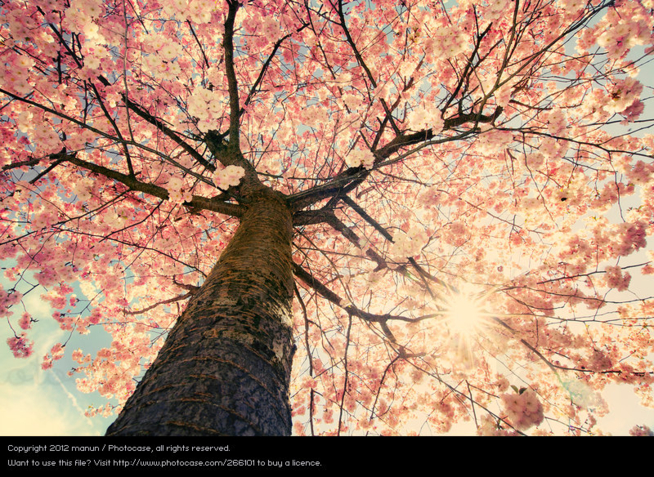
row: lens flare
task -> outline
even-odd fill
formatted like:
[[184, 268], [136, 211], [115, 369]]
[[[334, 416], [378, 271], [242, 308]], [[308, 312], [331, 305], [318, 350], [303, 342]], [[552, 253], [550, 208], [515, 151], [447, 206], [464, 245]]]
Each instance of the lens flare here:
[[460, 289], [451, 289], [443, 299], [442, 306], [446, 322], [451, 331], [462, 336], [471, 336], [479, 331], [488, 314], [484, 307], [488, 293], [482, 293], [472, 285], [466, 284]]
[[475, 297], [467, 295], [457, 295], [450, 296], [445, 305], [446, 311], [446, 318], [448, 325], [453, 332], [465, 335], [473, 334], [479, 327], [484, 315], [484, 311], [481, 303], [478, 303]]
[[452, 350], [454, 351], [457, 361], [457, 366], [464, 370], [474, 368], [477, 362], [475, 350], [484, 324], [487, 324], [487, 319], [490, 315], [486, 309], [488, 295], [492, 292], [485, 292], [470, 284], [465, 283], [458, 288], [449, 287], [439, 301], [439, 305], [445, 325], [449, 330]]

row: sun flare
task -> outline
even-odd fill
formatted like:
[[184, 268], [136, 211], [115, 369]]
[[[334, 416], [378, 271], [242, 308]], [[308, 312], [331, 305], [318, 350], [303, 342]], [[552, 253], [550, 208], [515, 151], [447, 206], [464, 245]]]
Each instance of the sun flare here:
[[443, 304], [445, 320], [448, 326], [452, 332], [465, 336], [470, 336], [478, 332], [482, 324], [487, 313], [484, 308], [484, 299], [488, 294], [478, 292], [470, 286], [466, 286], [464, 289], [457, 291], [453, 290], [446, 296]]
[[447, 311], [446, 311], [448, 326], [454, 331], [463, 334], [469, 334], [473, 333], [480, 323], [482, 316], [482, 311], [481, 307], [467, 296], [455, 296], [447, 305]]

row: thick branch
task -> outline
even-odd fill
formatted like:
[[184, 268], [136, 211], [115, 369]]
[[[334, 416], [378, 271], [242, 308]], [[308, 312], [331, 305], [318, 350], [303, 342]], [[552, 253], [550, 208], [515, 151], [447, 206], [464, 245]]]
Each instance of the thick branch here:
[[234, 47], [233, 43], [234, 25], [236, 14], [240, 3], [236, 0], [228, 0], [229, 8], [227, 18], [225, 22], [225, 32], [223, 40], [223, 46], [225, 50], [225, 64], [229, 95], [230, 109], [229, 143], [231, 147], [238, 148], [239, 144], [239, 124], [240, 110], [237, 80], [234, 65]]
[[[165, 200], [169, 200], [169, 195], [166, 189], [157, 185], [142, 182], [135, 178], [99, 165], [82, 160], [73, 155], [63, 152], [51, 155], [51, 159], [61, 159], [72, 164], [121, 183], [129, 188], [130, 190], [142, 192], [155, 197]], [[195, 210], [209, 210], [231, 216], [240, 217], [244, 211], [243, 207], [237, 204], [230, 204], [215, 200], [194, 195], [190, 201], [183, 204]]]
[[357, 204], [348, 196], [343, 196], [342, 199], [345, 203], [353, 209], [365, 220], [384, 236], [388, 240], [392, 242], [393, 241], [392, 236], [389, 232], [376, 221], [361, 207]]
[[[366, 179], [371, 171], [361, 166], [346, 169], [329, 182], [289, 196], [289, 201], [293, 210], [298, 211], [328, 197], [354, 189]], [[408, 134], [404, 134], [397, 136], [383, 147], [374, 152], [376, 165], [381, 163], [402, 148], [421, 143], [426, 143], [435, 137], [434, 132], [430, 129]], [[476, 125], [480, 123], [493, 123], [503, 112], [503, 107], [498, 107], [491, 115], [485, 115], [472, 113], [459, 115], [456, 117], [445, 120], [443, 130], [450, 130], [467, 123], [472, 123]]]
[[[125, 140], [107, 133], [86, 123], [47, 106], [40, 104], [25, 97], [20, 96], [0, 88], [0, 92], [20, 101], [45, 111], [72, 123], [80, 127], [93, 132], [100, 136], [120, 144], [127, 145], [131, 145], [158, 156], [180, 168], [184, 169], [178, 163], [159, 151], [144, 144], [139, 143], [132, 140]], [[190, 174], [201, 180], [210, 184], [207, 179], [190, 170], [185, 170]]]

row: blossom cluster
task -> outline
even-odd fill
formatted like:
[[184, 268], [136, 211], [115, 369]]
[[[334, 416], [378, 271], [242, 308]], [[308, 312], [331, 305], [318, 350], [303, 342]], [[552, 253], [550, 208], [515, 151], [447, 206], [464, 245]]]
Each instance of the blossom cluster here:
[[31, 316], [29, 313], [25, 312], [26, 313], [23, 313], [18, 323], [21, 329], [26, 330], [30, 329], [32, 325], [33, 321]]
[[84, 202], [88, 201], [92, 196], [92, 192], [95, 186], [95, 182], [89, 178], [84, 178], [77, 181], [76, 182], [73, 187], [73, 191], [77, 197], [79, 201]]
[[12, 352], [16, 358], [24, 358], [28, 357], [32, 354], [33, 350], [33, 341], [27, 340], [26, 333], [21, 333], [21, 334], [7, 339], [7, 343]]
[[233, 186], [238, 186], [242, 178], [245, 174], [245, 170], [239, 166], [230, 165], [221, 170], [218, 170], [214, 173], [213, 180], [217, 187], [223, 190], [226, 190]]
[[169, 18], [175, 18], [179, 20], [187, 19], [198, 24], [204, 24], [209, 22], [212, 17], [212, 13], [216, 8], [216, 3], [209, 0], [174, 0], [168, 3], [162, 1], [162, 16]]
[[20, 301], [22, 297], [21, 293], [16, 291], [8, 292], [0, 288], [0, 317], [7, 317], [13, 314], [9, 309]]
[[169, 194], [169, 197], [172, 202], [176, 203], [189, 202], [192, 198], [191, 190], [187, 188], [182, 178], [176, 177], [171, 177], [168, 181], [166, 188]]
[[560, 135], [567, 127], [568, 123], [565, 113], [562, 109], [556, 109], [549, 113], [547, 118], [548, 126], [548, 132], [553, 135], [556, 136]]
[[442, 131], [444, 124], [441, 113], [435, 106], [431, 107], [423, 102], [419, 107], [412, 111], [408, 118], [408, 127], [415, 131], [428, 130], [432, 130], [433, 133], [439, 133]]
[[64, 355], [64, 346], [60, 343], [56, 343], [51, 349], [49, 354], [46, 354], [43, 359], [41, 367], [44, 371], [53, 367], [54, 361], [61, 359]]
[[84, 33], [87, 40], [94, 40], [99, 43], [105, 40], [99, 32], [98, 25], [93, 21], [98, 19], [103, 14], [103, 9], [102, 2], [98, 0], [72, 0], [70, 5], [66, 10], [65, 22], [68, 27], [72, 28]]
[[621, 223], [617, 228], [617, 235], [620, 242], [618, 246], [616, 246], [616, 254], [624, 256], [628, 255], [633, 252], [645, 247], [647, 246], [646, 233], [646, 225], [641, 221], [634, 223]]
[[460, 32], [457, 28], [451, 27], [441, 27], [436, 31], [429, 35], [423, 42], [426, 51], [430, 53], [436, 58], [445, 60], [453, 57], [465, 50], [466, 42], [462, 42], [460, 36]]
[[644, 107], [639, 99], [643, 89], [643, 85], [636, 79], [628, 77], [622, 80], [616, 80], [610, 92], [610, 96], [611, 100], [603, 107], [610, 113], [620, 113], [631, 120], [637, 119]]
[[523, 431], [540, 424], [544, 418], [543, 408], [535, 392], [529, 388], [521, 392], [515, 393], [502, 394], [501, 399], [504, 409], [513, 426], [517, 429]]
[[464, 223], [460, 221], [454, 221], [447, 226], [442, 229], [442, 233], [441, 238], [444, 242], [458, 247], [462, 246], [469, 238], [469, 227]]
[[301, 110], [300, 117], [303, 125], [315, 129], [319, 129], [327, 123], [329, 119], [327, 112], [325, 108], [318, 106], [314, 105]]
[[[34, 66], [34, 61], [30, 58], [24, 58], [21, 56], [6, 55], [3, 62], [0, 65], [0, 72], [4, 79], [3, 86], [19, 94], [23, 95], [29, 93], [32, 89], [32, 85], [28, 82], [29, 76], [29, 70]], [[27, 116], [29, 113], [24, 112], [23, 115]]]
[[605, 269], [606, 274], [605, 275], [607, 286], [611, 288], [615, 288], [619, 291], [623, 291], [628, 289], [631, 279], [631, 275], [628, 273], [623, 273], [621, 268], [618, 266], [607, 266]]
[[599, 350], [594, 350], [590, 359], [588, 367], [596, 371], [603, 371], [612, 368], [612, 362], [609, 356], [608, 356], [603, 352]]
[[630, 49], [638, 45], [644, 45], [651, 41], [651, 32], [645, 19], [641, 15], [638, 9], [634, 8], [632, 12], [626, 12], [622, 14], [609, 10], [603, 20], [599, 22], [596, 28], [601, 31], [596, 32], [597, 38], [597, 44], [605, 49], [609, 58], [619, 58], [627, 54]]
[[223, 113], [225, 106], [224, 98], [220, 91], [207, 89], [201, 86], [197, 86], [188, 98], [188, 111], [190, 115], [198, 119], [197, 127], [202, 131], [207, 131], [215, 127], [215, 122]]
[[355, 149], [347, 155], [346, 161], [347, 165], [351, 167], [357, 167], [362, 166], [369, 170], [371, 169], [374, 164], [375, 156], [371, 151], [365, 150]]
[[634, 436], [654, 436], [654, 431], [651, 430], [648, 426], [642, 425], [643, 426], [638, 425], [636, 426], [635, 426], [629, 431], [629, 435]]
[[483, 415], [481, 418], [481, 423], [477, 429], [477, 434], [483, 436], [515, 436], [518, 434], [514, 431], [501, 428], [497, 421], [488, 415]]
[[429, 238], [425, 229], [416, 226], [409, 229], [408, 233], [398, 233], [393, 238], [393, 244], [389, 252], [391, 256], [398, 260], [403, 260], [409, 257], [413, 257], [420, 254], [421, 250], [428, 242]]
[[513, 141], [513, 136], [511, 132], [493, 129], [479, 135], [478, 139], [475, 144], [475, 146], [480, 153], [491, 154], [495, 153], [504, 149]]

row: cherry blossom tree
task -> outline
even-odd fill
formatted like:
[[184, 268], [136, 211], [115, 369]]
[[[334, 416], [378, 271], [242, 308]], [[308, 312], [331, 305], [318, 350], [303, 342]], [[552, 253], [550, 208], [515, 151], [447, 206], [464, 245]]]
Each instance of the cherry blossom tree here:
[[[480, 434], [599, 433], [595, 420], [607, 410], [600, 391], [610, 383], [627, 383], [651, 406], [654, 299], [636, 285], [654, 272], [646, 240], [654, 231], [654, 140], [644, 106], [653, 89], [639, 79], [640, 69], [653, 57], [653, 0], [461, 0], [457, 2], [362, 0], [1, 0], [0, 103], [2, 117], [0, 247], [10, 288], [0, 290], [0, 312], [16, 358], [33, 354], [32, 332], [40, 323], [24, 304], [27, 293], [42, 294], [67, 338], [42, 359], [44, 370], [68, 353], [77, 364], [72, 372], [81, 391], [100, 393], [108, 402], [89, 412], [118, 415], [108, 435], [397, 434], [447, 432], [456, 422], [471, 421]], [[111, 333], [112, 345], [92, 353], [76, 345], [76, 335], [103, 331]]]

